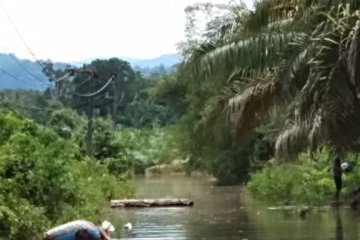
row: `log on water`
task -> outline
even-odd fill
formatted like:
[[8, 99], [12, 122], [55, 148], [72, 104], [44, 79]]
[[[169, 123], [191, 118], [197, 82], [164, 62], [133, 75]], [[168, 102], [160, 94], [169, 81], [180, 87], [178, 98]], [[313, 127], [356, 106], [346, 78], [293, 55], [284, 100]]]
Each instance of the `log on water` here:
[[188, 199], [124, 199], [122, 200], [111, 200], [110, 206], [114, 208], [115, 207], [166, 207], [184, 207], [193, 206], [194, 202]]

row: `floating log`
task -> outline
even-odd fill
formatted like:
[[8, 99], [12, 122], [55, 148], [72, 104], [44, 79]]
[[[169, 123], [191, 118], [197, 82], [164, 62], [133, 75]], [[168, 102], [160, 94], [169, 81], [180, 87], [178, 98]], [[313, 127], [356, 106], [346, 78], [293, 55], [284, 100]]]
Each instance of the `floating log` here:
[[117, 207], [122, 207], [126, 208], [135, 207], [186, 207], [193, 206], [194, 202], [188, 199], [124, 199], [122, 200], [111, 200], [110, 205], [112, 208]]

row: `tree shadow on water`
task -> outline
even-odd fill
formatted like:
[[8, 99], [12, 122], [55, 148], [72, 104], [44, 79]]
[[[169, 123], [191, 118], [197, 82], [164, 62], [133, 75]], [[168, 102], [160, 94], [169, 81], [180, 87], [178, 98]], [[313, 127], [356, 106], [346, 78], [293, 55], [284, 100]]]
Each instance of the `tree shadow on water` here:
[[344, 238], [343, 229], [343, 225], [341, 215], [338, 208], [337, 210], [336, 208], [335, 212], [336, 222], [336, 227], [335, 240], [343, 240]]

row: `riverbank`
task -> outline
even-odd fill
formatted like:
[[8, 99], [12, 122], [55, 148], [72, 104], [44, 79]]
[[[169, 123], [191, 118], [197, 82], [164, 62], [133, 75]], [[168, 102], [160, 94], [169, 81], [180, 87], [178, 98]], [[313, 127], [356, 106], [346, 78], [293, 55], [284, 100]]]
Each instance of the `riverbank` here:
[[186, 176], [191, 177], [189, 176], [204, 177], [209, 177], [208, 173], [197, 171], [189, 171], [187, 167], [186, 168], [187, 161], [185, 160], [175, 160], [170, 163], [157, 165], [145, 169], [145, 176], [147, 177], [162, 176]]
[[[332, 176], [331, 168], [330, 153], [326, 148], [315, 153], [311, 161], [309, 154], [301, 154], [297, 160], [290, 163], [286, 163], [277, 161], [273, 161], [265, 166], [261, 170], [251, 174], [251, 179], [247, 186], [252, 195], [257, 199], [265, 203], [276, 205], [307, 205], [312, 206], [327, 205], [332, 203], [335, 191], [335, 187]], [[360, 169], [355, 167], [352, 172], [343, 174], [343, 187], [341, 193], [341, 201], [347, 204], [351, 201], [353, 189], [356, 189], [360, 182]], [[355, 161], [355, 156], [350, 154], [344, 157], [349, 162]]]

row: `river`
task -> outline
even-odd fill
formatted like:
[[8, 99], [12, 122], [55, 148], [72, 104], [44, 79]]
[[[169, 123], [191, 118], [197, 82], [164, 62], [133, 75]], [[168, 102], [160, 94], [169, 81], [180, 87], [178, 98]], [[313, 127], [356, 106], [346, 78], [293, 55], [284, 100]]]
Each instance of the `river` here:
[[299, 213], [293, 210], [276, 210], [258, 204], [250, 200], [240, 187], [212, 187], [205, 178], [168, 177], [162, 178], [137, 178], [136, 183], [138, 187], [137, 197], [155, 198], [168, 197], [191, 198], [194, 202], [194, 206], [187, 208], [152, 208], [130, 209], [116, 209], [116, 214], [125, 221], [133, 223], [133, 228], [130, 232], [123, 230], [121, 239], [139, 239], [178, 240], [222, 240], [228, 239], [251, 240], [319, 240], [329, 239], [334, 240], [351, 240], [360, 239], [359, 224], [359, 219], [354, 212], [347, 208], [342, 208], [339, 212], [331, 208], [325, 208], [308, 212], [304, 218], [300, 217]]

